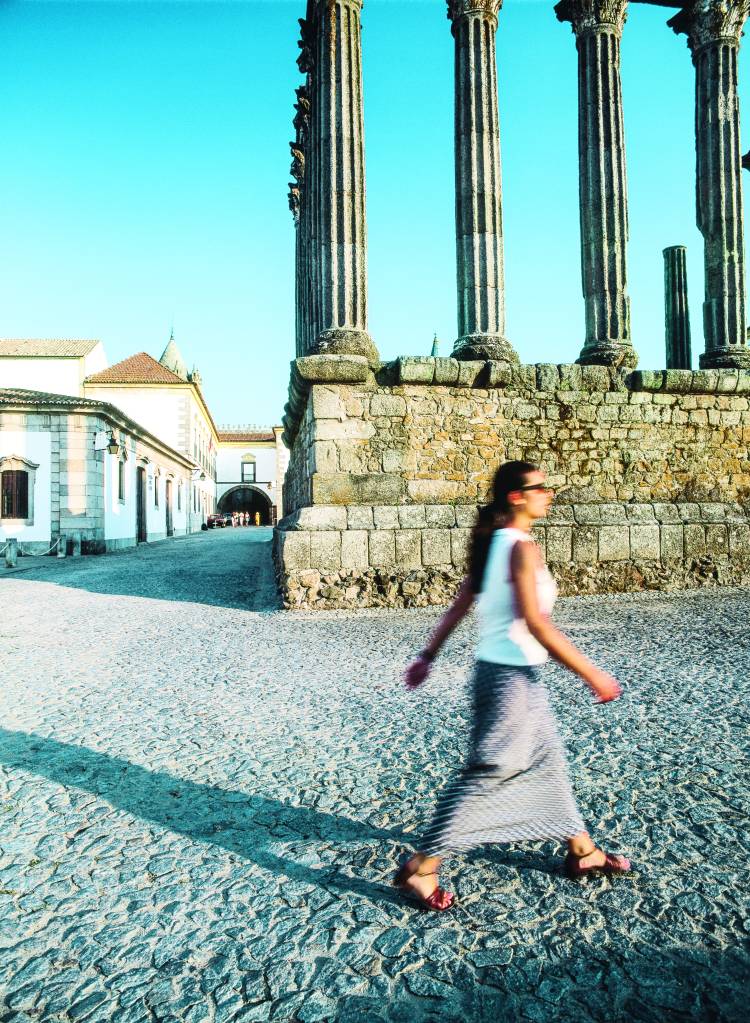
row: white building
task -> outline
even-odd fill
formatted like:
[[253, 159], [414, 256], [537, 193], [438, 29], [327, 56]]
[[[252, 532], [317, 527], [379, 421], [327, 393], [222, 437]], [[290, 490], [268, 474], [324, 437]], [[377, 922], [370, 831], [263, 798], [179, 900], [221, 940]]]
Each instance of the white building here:
[[237, 427], [222, 427], [218, 434], [218, 452], [216, 466], [216, 490], [217, 510], [224, 512], [248, 512], [253, 523], [259, 515], [261, 525], [274, 524], [282, 515], [282, 486], [290, 454], [281, 439], [282, 426], [269, 428]]
[[172, 448], [193, 460], [195, 467], [189, 517], [189, 530], [200, 529], [209, 514], [215, 510], [218, 434], [200, 387], [200, 375], [195, 371], [189, 374], [175, 341], [171, 338], [159, 362], [143, 351], [87, 378], [84, 383], [85, 397], [112, 403]]
[[111, 404], [101, 401], [23, 389], [0, 388], [0, 547], [9, 537], [16, 537], [23, 553], [42, 553], [61, 536], [80, 539], [83, 553], [99, 553], [187, 532], [193, 489], [193, 460], [173, 449]]
[[30, 389], [51, 393], [83, 397], [83, 383], [85, 378], [106, 368], [107, 360], [102, 343], [97, 340], [28, 340], [0, 339], [0, 387]]

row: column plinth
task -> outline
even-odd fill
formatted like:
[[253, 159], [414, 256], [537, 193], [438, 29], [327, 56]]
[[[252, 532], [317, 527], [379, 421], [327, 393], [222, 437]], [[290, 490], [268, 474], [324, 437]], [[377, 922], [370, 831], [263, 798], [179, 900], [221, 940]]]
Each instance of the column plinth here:
[[636, 367], [638, 359], [630, 335], [630, 301], [627, 293], [626, 248], [628, 237], [627, 189], [620, 68], [620, 43], [626, 16], [627, 0], [563, 0], [554, 7], [559, 21], [570, 21], [575, 36], [578, 55], [579, 139], [579, 184], [582, 285], [585, 304], [585, 341], [577, 363]]
[[686, 258], [686, 248], [682, 246], [671, 246], [663, 250], [665, 281], [665, 326], [666, 368], [671, 369], [692, 369], [692, 364], [690, 324], [689, 315]]
[[518, 356], [505, 336], [505, 313], [501, 168], [495, 41], [501, 0], [448, 0], [448, 13], [455, 42], [455, 150], [458, 334], [453, 353], [458, 359], [494, 359], [518, 363]]
[[696, 108], [695, 112], [697, 225], [704, 238], [705, 296], [703, 308], [705, 351], [700, 357], [701, 368], [750, 368], [745, 323], [745, 282], [742, 190], [737, 59], [742, 29], [750, 11], [750, 0], [693, 0], [667, 23], [677, 32], [686, 34], [696, 72]]

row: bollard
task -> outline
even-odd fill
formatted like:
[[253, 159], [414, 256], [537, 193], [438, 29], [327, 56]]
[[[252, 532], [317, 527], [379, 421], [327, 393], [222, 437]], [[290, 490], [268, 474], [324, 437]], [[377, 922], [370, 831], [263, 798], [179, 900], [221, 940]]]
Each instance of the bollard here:
[[71, 554], [73, 557], [77, 557], [81, 556], [81, 536], [80, 532], [75, 532], [71, 534]]
[[59, 539], [57, 550], [57, 558], [66, 558], [67, 549], [66, 551], [67, 544], [67, 538], [64, 534], [60, 534]]
[[17, 538], [9, 538], [7, 542], [7, 548], [5, 554], [6, 567], [11, 568], [16, 567], [18, 552], [18, 542]]

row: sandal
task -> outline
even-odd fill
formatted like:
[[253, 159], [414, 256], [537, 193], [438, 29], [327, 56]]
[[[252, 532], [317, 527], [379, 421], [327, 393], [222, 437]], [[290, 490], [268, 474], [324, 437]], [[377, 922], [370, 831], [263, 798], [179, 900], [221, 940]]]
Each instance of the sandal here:
[[569, 851], [565, 857], [564, 866], [564, 871], [567, 878], [573, 880], [579, 879], [585, 875], [598, 872], [607, 875], [625, 874], [631, 870], [631, 863], [627, 858], [604, 852], [605, 858], [605, 863], [582, 867], [579, 862], [597, 851], [597, 847], [586, 853], [580, 855]]
[[436, 871], [421, 872], [418, 868], [414, 869], [409, 869], [407, 861], [397, 872], [393, 881], [394, 886], [402, 889], [405, 893], [418, 901], [424, 908], [438, 912], [443, 912], [453, 907], [455, 903], [455, 896], [442, 888], [437, 884], [429, 896], [422, 896], [406, 884], [409, 878], [415, 875], [420, 876], [438, 876]]

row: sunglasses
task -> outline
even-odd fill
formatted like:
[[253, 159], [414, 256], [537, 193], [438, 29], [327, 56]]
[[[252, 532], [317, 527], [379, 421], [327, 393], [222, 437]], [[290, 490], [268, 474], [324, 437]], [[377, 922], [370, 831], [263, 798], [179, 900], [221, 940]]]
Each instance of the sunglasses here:
[[517, 488], [521, 491], [541, 491], [552, 492], [552, 488], [545, 483], [538, 483], [536, 484], [530, 484]]

